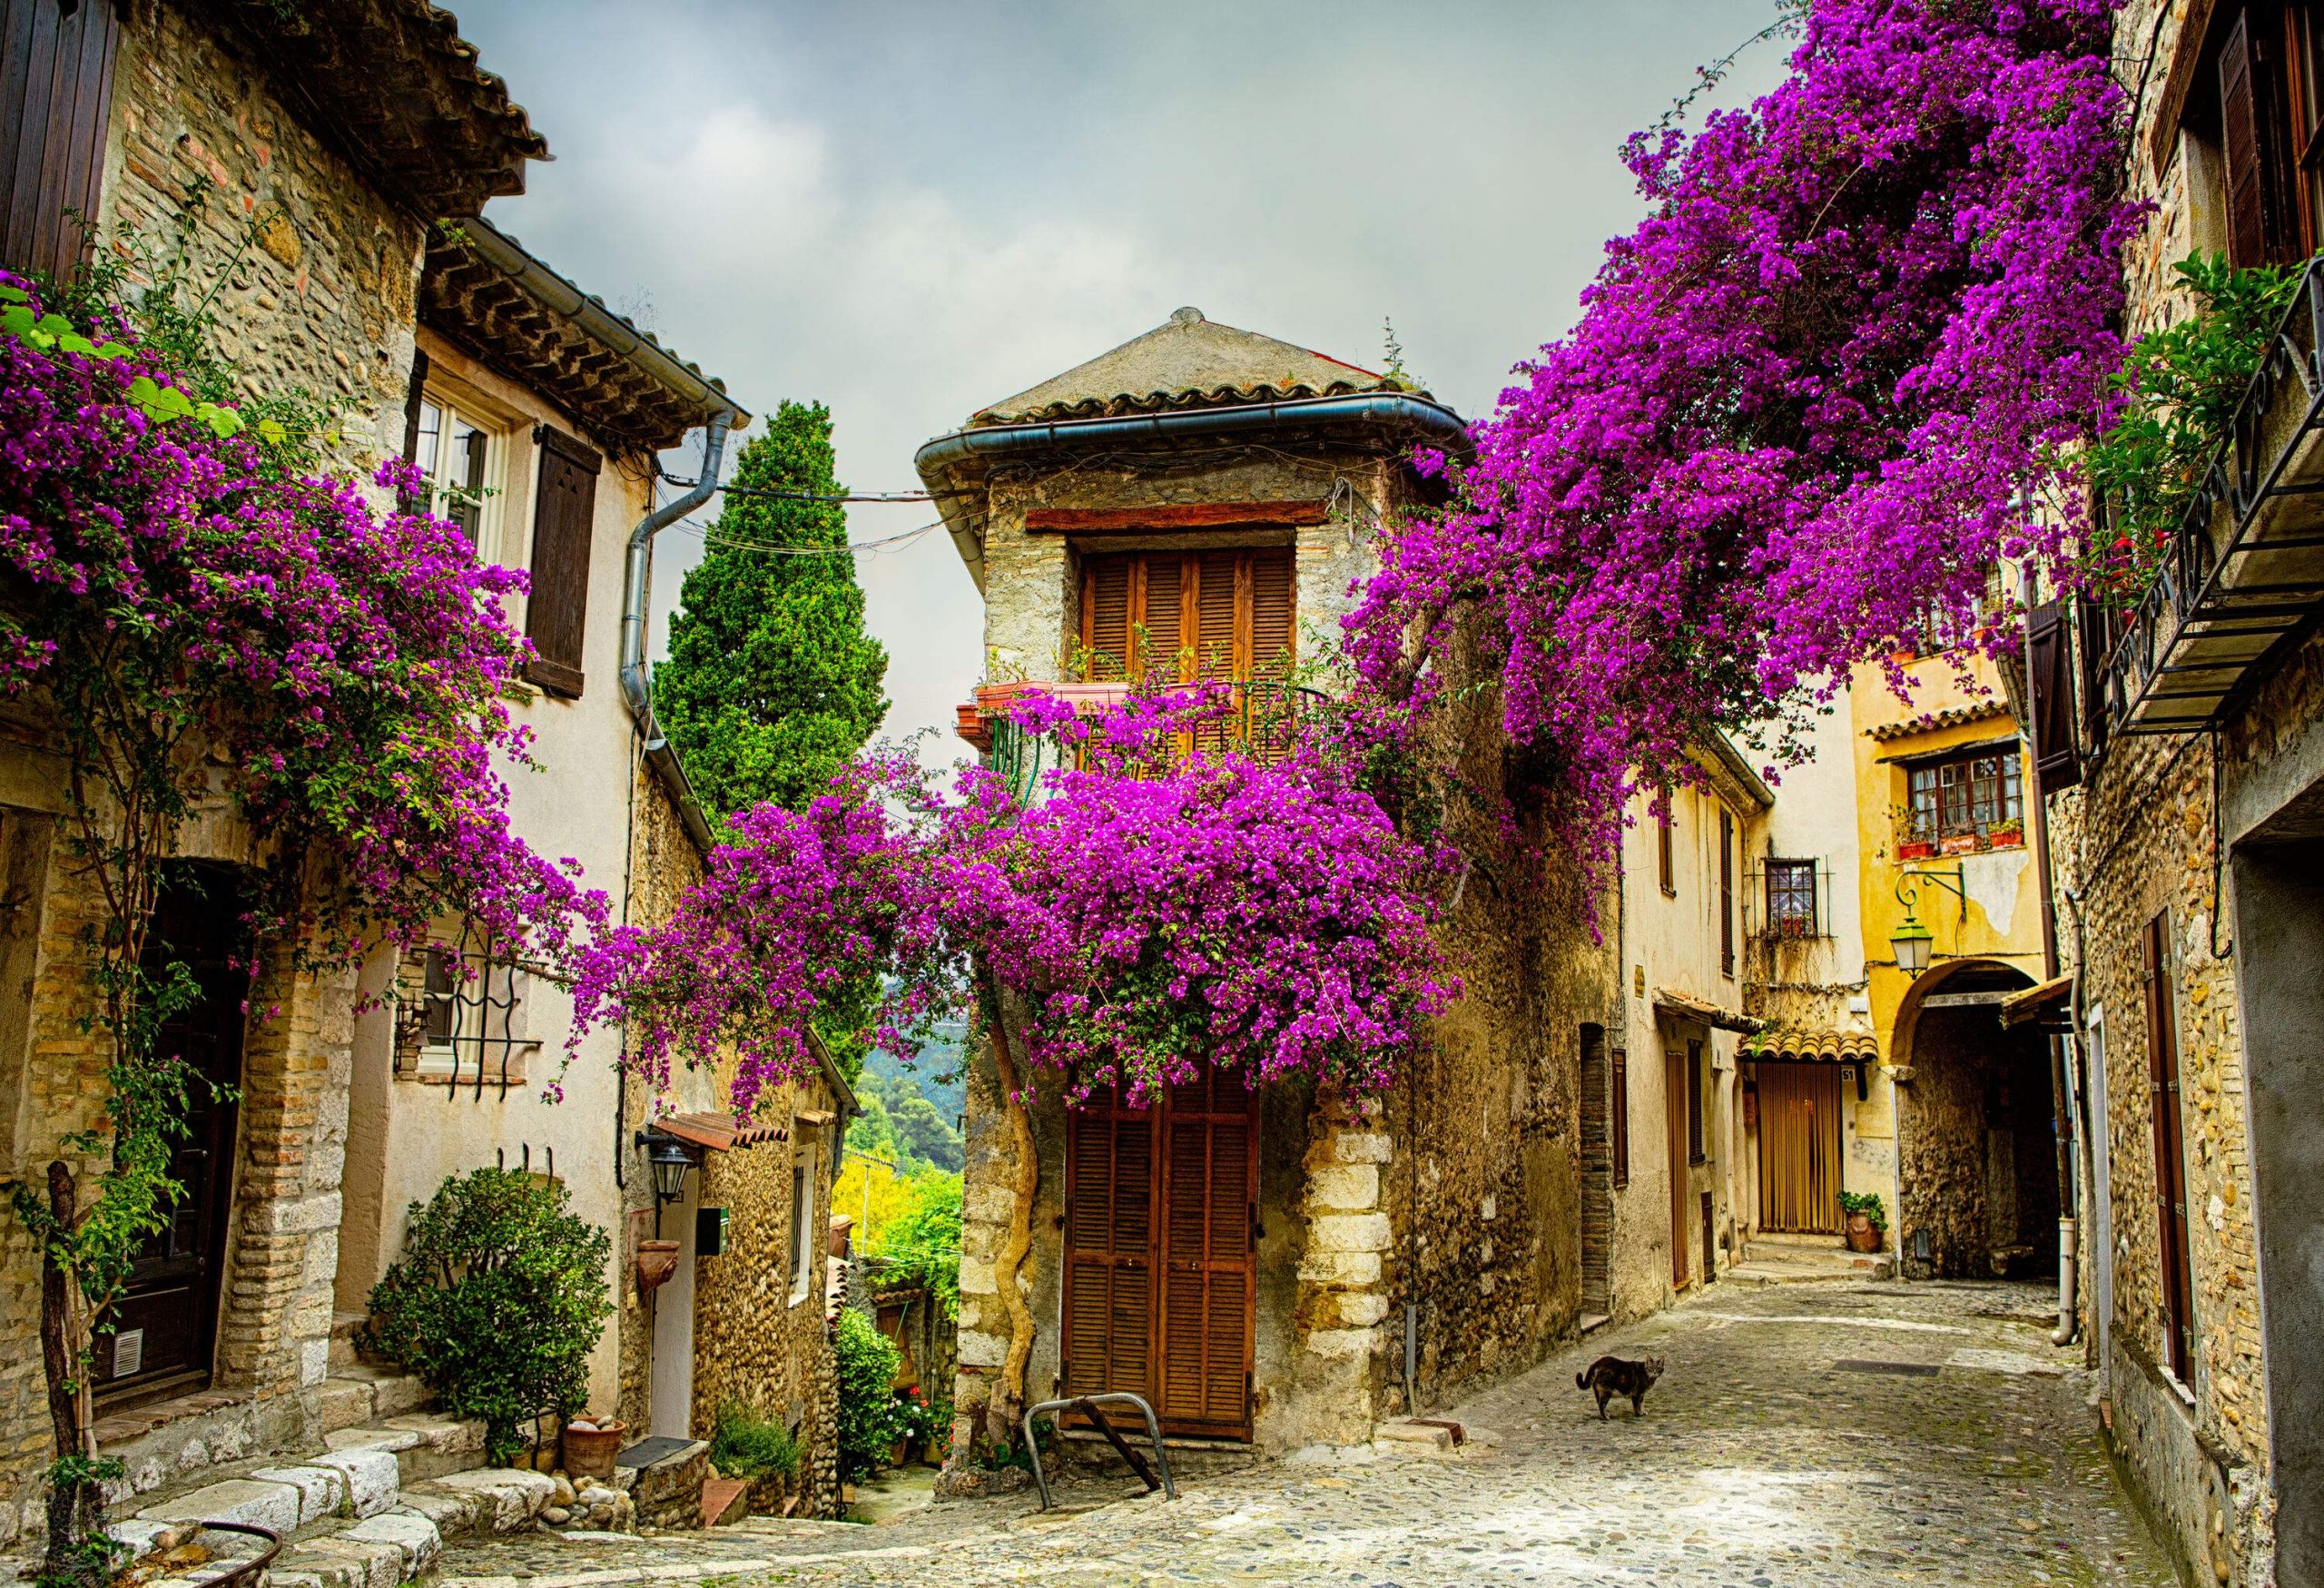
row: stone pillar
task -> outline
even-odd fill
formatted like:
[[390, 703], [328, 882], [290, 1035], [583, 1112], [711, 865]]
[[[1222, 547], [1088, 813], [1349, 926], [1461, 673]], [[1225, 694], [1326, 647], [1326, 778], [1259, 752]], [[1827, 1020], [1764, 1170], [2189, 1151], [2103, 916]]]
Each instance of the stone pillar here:
[[1291, 1393], [1313, 1410], [1293, 1416], [1303, 1444], [1315, 1438], [1345, 1445], [1370, 1439], [1374, 1425], [1387, 1414], [1392, 1349], [1390, 1264], [1393, 1248], [1393, 1226], [1384, 1198], [1384, 1178], [1395, 1157], [1376, 1101], [1319, 1098], [1305, 1164], [1306, 1180], [1301, 1209], [1308, 1228], [1305, 1250], [1298, 1269], [1298, 1357]]

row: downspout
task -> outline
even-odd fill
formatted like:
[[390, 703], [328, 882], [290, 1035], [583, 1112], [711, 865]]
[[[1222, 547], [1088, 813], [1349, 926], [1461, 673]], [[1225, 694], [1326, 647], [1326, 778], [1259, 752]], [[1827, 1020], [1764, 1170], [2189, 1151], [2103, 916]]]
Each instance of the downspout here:
[[695, 485], [684, 495], [645, 515], [632, 530], [625, 549], [619, 678], [622, 695], [641, 735], [645, 755], [673, 794], [687, 833], [697, 845], [707, 851], [712, 841], [708, 825], [680, 762], [658, 724], [651, 701], [650, 672], [645, 660], [648, 573], [653, 536], [709, 500], [718, 486], [724, 448], [735, 411], [730, 407], [714, 414], [704, 429], [704, 460]]
[[[2077, 1287], [2078, 1240], [2078, 1201], [2072, 1167], [2075, 1124], [2066, 1069], [2066, 1037], [2050, 1036], [2055, 1140], [2055, 1175], [2061, 1209], [2058, 1223], [2059, 1271], [2056, 1328], [2051, 1336], [2053, 1346], [2070, 1345], [2078, 1332]], [[2060, 973], [2046, 794], [2039, 781], [2043, 753], [2038, 715], [2031, 707], [2032, 683], [2029, 679], [2026, 735], [2035, 769], [2034, 793], [2034, 838], [2040, 890], [2039, 910], [2045, 980], [2053, 979]]]

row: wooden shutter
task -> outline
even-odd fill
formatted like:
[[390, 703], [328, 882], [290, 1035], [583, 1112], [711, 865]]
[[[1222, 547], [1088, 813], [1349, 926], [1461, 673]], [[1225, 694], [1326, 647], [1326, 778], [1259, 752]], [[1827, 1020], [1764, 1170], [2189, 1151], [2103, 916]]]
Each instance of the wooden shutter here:
[[1734, 822], [1731, 813], [1721, 806], [1718, 817], [1720, 926], [1721, 966], [1723, 974], [1732, 975], [1735, 968], [1736, 922], [1734, 887]]
[[0, 214], [0, 265], [64, 277], [88, 256], [97, 222], [118, 29], [113, 0], [84, 0], [67, 14], [58, 0], [0, 0], [0, 177], [5, 180], [5, 212]]
[[2074, 684], [2066, 627], [2060, 602], [2051, 600], [2035, 607], [2027, 616], [2027, 673], [2038, 795], [2043, 796], [2075, 785], [2081, 781], [2073, 715]]
[[1688, 1151], [1689, 1163], [1701, 1163], [1706, 1159], [1706, 1139], [1704, 1108], [1703, 1043], [1690, 1040], [1687, 1046], [1687, 1094], [1686, 1104]]
[[1672, 832], [1672, 814], [1667, 807], [1656, 816], [1656, 835], [1659, 880], [1660, 888], [1666, 894], [1676, 895], [1674, 853]]
[[1068, 1396], [1126, 1390], [1153, 1400], [1155, 1133], [1155, 1110], [1126, 1108], [1118, 1089], [1104, 1089], [1068, 1112], [1062, 1363]]
[[2164, 949], [2167, 916], [2162, 913], [2147, 923], [2142, 939], [2143, 995], [2152, 1123], [2155, 1190], [2161, 1246], [2161, 1272], [2165, 1348], [2170, 1368], [2182, 1382], [2191, 1384], [2191, 1281], [2189, 1224], [2185, 1185], [2179, 1071], [2173, 1015]]
[[1610, 1154], [1612, 1182], [1616, 1187], [1627, 1186], [1630, 1179], [1630, 1127], [1628, 1103], [1627, 1057], [1625, 1049], [1613, 1049], [1610, 1056]]
[[587, 593], [596, 488], [602, 460], [594, 450], [556, 430], [541, 430], [540, 477], [534, 523], [527, 633], [539, 654], [526, 670], [527, 678], [552, 693], [575, 698], [583, 695]]
[[1666, 1144], [1670, 1208], [1671, 1268], [1673, 1287], [1683, 1287], [1689, 1280], [1688, 1252], [1688, 1181], [1686, 1150], [1686, 1101], [1687, 1060], [1680, 1052], [1665, 1051]]
[[1194, 1082], [1171, 1087], [1164, 1113], [1161, 1384], [1157, 1411], [1167, 1428], [1248, 1438], [1256, 1276], [1256, 1100], [1237, 1072], [1207, 1067]]
[[1292, 557], [1287, 551], [1279, 553], [1257, 552], [1251, 554], [1251, 601], [1250, 676], [1282, 683], [1291, 676], [1295, 633], [1295, 606]]
[[2105, 686], [2106, 667], [2114, 636], [2103, 601], [2083, 596], [2076, 602], [2077, 623], [2074, 645], [2079, 666], [2083, 724], [2088, 737], [2087, 750], [2094, 756], [2106, 744], [2109, 722]]
[[2239, 12], [2222, 45], [2218, 66], [2222, 118], [2222, 143], [2225, 164], [2228, 251], [2231, 263], [2241, 268], [2258, 264], [2267, 260], [2266, 183], [2261, 161], [2258, 98], [2248, 13]]

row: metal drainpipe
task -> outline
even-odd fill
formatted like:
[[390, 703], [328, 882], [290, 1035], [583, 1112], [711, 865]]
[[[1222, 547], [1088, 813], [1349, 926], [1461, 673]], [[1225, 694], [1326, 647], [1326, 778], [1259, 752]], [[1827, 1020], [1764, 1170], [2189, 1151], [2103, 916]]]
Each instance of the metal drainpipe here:
[[620, 691], [642, 736], [645, 757], [674, 792], [686, 829], [696, 843], [707, 849], [711, 840], [709, 830], [680, 763], [659, 726], [651, 704], [650, 673], [645, 662], [647, 577], [653, 536], [708, 500], [717, 488], [724, 443], [734, 418], [734, 409], [714, 413], [705, 427], [703, 463], [694, 486], [684, 495], [649, 513], [631, 530], [625, 552], [619, 676]]
[[[2074, 1120], [2070, 1110], [2064, 1040], [2053, 1034], [2050, 1038], [2054, 1120], [2054, 1174], [2060, 1199], [2059, 1239], [2058, 1325], [2051, 1338], [2058, 1346], [2069, 1345], [2078, 1331], [2076, 1299], [2077, 1228], [2077, 1189], [2072, 1170]], [[2045, 747], [2042, 743], [2038, 715], [2031, 707], [2032, 681], [2029, 676], [2026, 735], [2036, 771], [2033, 780], [2034, 831], [2040, 893], [2039, 910], [2045, 979], [2057, 977], [2059, 962], [2046, 801], [2038, 770]], [[2038, 581], [2030, 593], [2040, 594]]]

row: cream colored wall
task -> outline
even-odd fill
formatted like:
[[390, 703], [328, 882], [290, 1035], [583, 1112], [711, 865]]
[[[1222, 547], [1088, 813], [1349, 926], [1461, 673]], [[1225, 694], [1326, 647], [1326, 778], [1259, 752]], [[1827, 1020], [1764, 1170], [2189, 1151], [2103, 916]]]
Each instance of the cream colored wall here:
[[[372, 1164], [379, 1177], [378, 1240], [349, 1243], [349, 1255], [369, 1259], [369, 1270], [341, 1268], [339, 1305], [349, 1307], [400, 1248], [408, 1205], [427, 1199], [446, 1178], [503, 1161], [543, 1167], [552, 1152], [576, 1213], [612, 1237], [607, 1277], [617, 1295], [624, 1279], [621, 1191], [613, 1176], [616, 1150], [629, 1174], [644, 1172], [626, 1139], [616, 1142], [618, 1032], [593, 1031], [565, 1065], [572, 1003], [566, 990], [534, 977], [528, 995], [529, 1031], [539, 1042], [525, 1059], [523, 1080], [502, 1093], [496, 1084], [458, 1090], [393, 1073], [390, 1021], [383, 1015], [366, 1020], [358, 1031], [357, 1099], [385, 1098], [354, 1124], [350, 1161]], [[648, 508], [649, 482], [635, 466], [607, 457], [597, 484], [586, 614], [584, 694], [569, 701], [527, 687], [510, 704], [516, 718], [533, 731], [536, 768], [507, 766], [513, 826], [541, 855], [578, 860], [586, 884], [621, 898], [626, 864], [633, 728], [616, 683], [624, 550], [630, 529]], [[488, 558], [522, 568], [529, 565], [536, 451], [529, 431], [537, 421], [575, 432], [573, 422], [423, 330], [420, 344], [431, 360], [430, 386], [507, 427], [489, 465], [499, 490], [487, 515], [482, 550]], [[591, 1359], [591, 1405], [611, 1408], [618, 1387], [618, 1344], [609, 1326]], [[562, 1100], [545, 1100], [543, 1083], [562, 1078]]]

